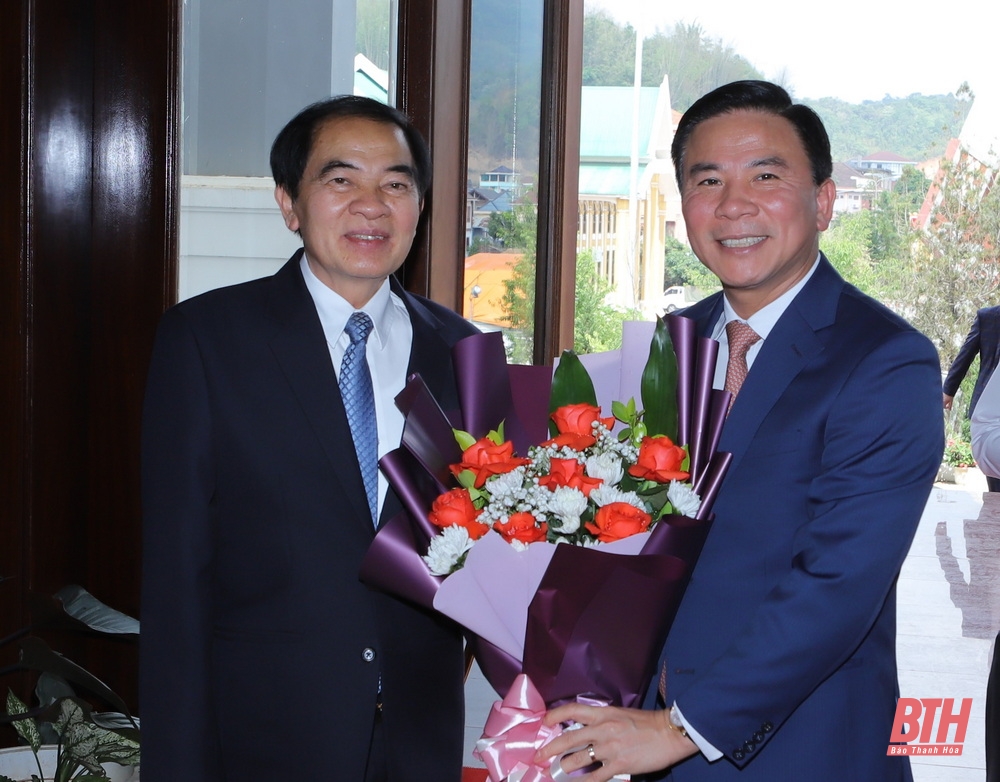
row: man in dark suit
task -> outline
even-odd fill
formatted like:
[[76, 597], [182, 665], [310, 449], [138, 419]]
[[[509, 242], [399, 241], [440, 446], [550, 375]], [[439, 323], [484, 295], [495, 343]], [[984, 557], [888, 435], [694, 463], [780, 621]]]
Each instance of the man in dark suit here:
[[[971, 416], [987, 383], [1000, 362], [1000, 305], [980, 309], [962, 347], [956, 356], [943, 383], [943, 399], [944, 409], [950, 410], [955, 396], [977, 353], [980, 360], [978, 377], [973, 389], [969, 407], [969, 415]], [[1000, 478], [987, 476], [988, 489], [992, 492], [1000, 491]]]
[[567, 771], [599, 760], [604, 766], [580, 779], [597, 782], [622, 772], [655, 772], [651, 779], [696, 780], [911, 780], [908, 759], [886, 755], [898, 694], [895, 657], [895, 583], [933, 483], [943, 449], [937, 355], [929, 341], [894, 314], [843, 281], [818, 249], [818, 234], [828, 226], [835, 198], [829, 142], [819, 117], [807, 107], [793, 104], [784, 89], [765, 82], [739, 82], [718, 88], [695, 103], [681, 119], [672, 149], [691, 246], [701, 261], [719, 277], [724, 290], [685, 311], [703, 333], [720, 339], [722, 349], [715, 383], [736, 393], [719, 446], [734, 458], [715, 506], [715, 521], [662, 653], [660, 681], [647, 698], [647, 711], [573, 705], [551, 711], [546, 722], [574, 718], [587, 726], [562, 736], [541, 754], [580, 747], [562, 762]]
[[[353, 782], [418, 782], [460, 779], [463, 753], [462, 645], [456, 627], [434, 615], [365, 587], [358, 579], [359, 565], [373, 537], [376, 518], [388, 519], [401, 505], [374, 467], [374, 437], [358, 438], [344, 406], [357, 392], [340, 391], [346, 375], [371, 377], [362, 415], [374, 409], [378, 456], [399, 445], [403, 419], [391, 402], [410, 372], [419, 372], [445, 405], [456, 405], [449, 346], [475, 330], [450, 310], [404, 292], [392, 276], [410, 250], [431, 176], [427, 145], [402, 113], [366, 98], [339, 97], [306, 108], [279, 133], [270, 152], [276, 198], [288, 228], [300, 234], [304, 245], [275, 276], [207, 293], [168, 310], [159, 329], [148, 382], [143, 435], [144, 580], [141, 685], [145, 782], [308, 779]], [[347, 324], [365, 323], [358, 346]], [[362, 464], [372, 468], [367, 485]]]

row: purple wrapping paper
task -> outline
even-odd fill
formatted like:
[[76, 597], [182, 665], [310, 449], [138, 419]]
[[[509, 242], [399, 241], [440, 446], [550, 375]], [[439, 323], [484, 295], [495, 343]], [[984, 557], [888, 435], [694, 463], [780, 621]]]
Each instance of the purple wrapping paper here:
[[[623, 555], [570, 545], [558, 546], [526, 613], [523, 663], [475, 634], [467, 633], [485, 677], [502, 696], [523, 668], [549, 703], [588, 692], [622, 705], [637, 705], [649, 682], [659, 652], [710, 528], [711, 505], [731, 456], [715, 452], [728, 403], [728, 393], [711, 391], [717, 343], [695, 337], [692, 321], [670, 315], [667, 319], [678, 360], [679, 427], [693, 455], [698, 448], [697, 474], [691, 476], [703, 499], [698, 520], [675, 516], [660, 520], [639, 555]], [[363, 582], [430, 608], [443, 579], [430, 575], [421, 558], [436, 530], [426, 517], [434, 499], [452, 484], [448, 465], [461, 460], [448, 420], [417, 375], [396, 400], [406, 419], [401, 448], [383, 457], [379, 463], [407, 510], [381, 527], [360, 569]], [[504, 421], [505, 434], [519, 454], [548, 437], [548, 400], [551, 387], [551, 368], [507, 366], [500, 334], [483, 334], [463, 339], [453, 350], [463, 428], [478, 439]], [[591, 370], [602, 406], [610, 410], [610, 399], [602, 398], [602, 389], [609, 389], [613, 399], [639, 398], [638, 379], [647, 358], [652, 324], [626, 324], [626, 343], [621, 351], [580, 358], [601, 366], [599, 377]], [[492, 599], [503, 602], [506, 595], [497, 593]]]
[[639, 706], [652, 675], [663, 640], [677, 610], [688, 571], [687, 565], [677, 557], [643, 554], [632, 556], [606, 553], [596, 549], [561, 544], [556, 550], [528, 610], [523, 668], [548, 705], [583, 694], [626, 707]]

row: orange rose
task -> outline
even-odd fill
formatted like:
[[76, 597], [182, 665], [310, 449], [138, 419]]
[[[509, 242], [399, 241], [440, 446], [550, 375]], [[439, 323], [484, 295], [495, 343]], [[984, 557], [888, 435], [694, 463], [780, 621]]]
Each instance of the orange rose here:
[[672, 480], [687, 480], [690, 476], [689, 472], [682, 471], [681, 466], [687, 456], [687, 452], [685, 448], [675, 445], [667, 436], [655, 436], [642, 439], [636, 465], [629, 467], [628, 473], [635, 477], [660, 483], [667, 483]]
[[476, 540], [489, 531], [489, 525], [479, 522], [478, 518], [481, 512], [475, 508], [468, 492], [464, 489], [454, 489], [437, 497], [433, 503], [432, 508], [428, 515], [429, 520], [438, 527], [460, 526], [465, 528], [468, 532], [470, 539]]
[[487, 438], [482, 438], [463, 452], [463, 461], [459, 464], [451, 465], [450, 470], [457, 476], [464, 470], [468, 469], [476, 473], [475, 488], [481, 488], [490, 476], [509, 472], [520, 466], [528, 464], [531, 460], [513, 456], [513, 444], [508, 441], [498, 446]]
[[546, 540], [547, 526], [545, 522], [538, 523], [532, 514], [527, 512], [519, 512], [511, 515], [506, 523], [496, 521], [492, 527], [509, 543], [514, 540], [527, 544], [537, 542], [542, 542]]
[[[610, 430], [614, 424], [614, 418], [600, 418], [601, 411], [599, 407], [584, 403], [561, 406], [550, 415], [560, 435], [578, 435], [589, 440], [583, 448], [591, 446], [596, 442], [593, 426], [595, 422], [600, 421]], [[578, 450], [583, 449], [572, 445]]]
[[627, 503], [619, 502], [614, 502], [599, 508], [595, 515], [594, 521], [585, 523], [585, 528], [594, 535], [602, 542], [611, 542], [643, 532], [647, 530], [652, 519], [651, 515]]
[[583, 451], [596, 443], [596, 438], [591, 435], [584, 435], [573, 433], [563, 433], [554, 438], [541, 443], [542, 447], [556, 446], [557, 447], [567, 447], [579, 452]]
[[603, 483], [602, 479], [589, 477], [584, 474], [584, 466], [574, 459], [564, 459], [552, 458], [550, 462], [549, 474], [539, 478], [539, 485], [553, 491], [560, 487], [568, 487], [577, 489], [585, 495], [589, 497], [591, 491]]

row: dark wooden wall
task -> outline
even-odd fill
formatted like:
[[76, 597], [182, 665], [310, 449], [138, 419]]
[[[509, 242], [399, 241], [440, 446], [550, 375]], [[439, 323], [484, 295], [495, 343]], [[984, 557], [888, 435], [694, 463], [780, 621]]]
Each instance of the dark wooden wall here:
[[[2, 379], [0, 483], [0, 638], [28, 623], [27, 594], [50, 594], [67, 583], [79, 583], [116, 608], [137, 616], [139, 607], [139, 533], [138, 458], [140, 409], [146, 367], [156, 323], [172, 293], [176, 252], [174, 207], [178, 0], [142, 3], [119, 0], [29, 0], [4, 6], [0, 27], [1, 89], [5, 111], [0, 119], [0, 375]], [[79, 638], [56, 636], [51, 643], [80, 661], [135, 704], [136, 645], [84, 642]], [[13, 649], [0, 649], [0, 667], [12, 661]]]

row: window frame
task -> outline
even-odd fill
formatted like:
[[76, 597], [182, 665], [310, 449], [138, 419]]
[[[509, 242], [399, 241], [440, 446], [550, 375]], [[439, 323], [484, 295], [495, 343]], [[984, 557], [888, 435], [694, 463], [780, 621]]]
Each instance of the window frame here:
[[[472, 0], [399, 0], [397, 106], [410, 115], [429, 141], [434, 163], [434, 185], [427, 207], [429, 217], [404, 268], [404, 287], [462, 312], [468, 135], [469, 67]], [[533, 363], [546, 365], [573, 343], [583, 30], [583, 0], [544, 0], [540, 134]]]

